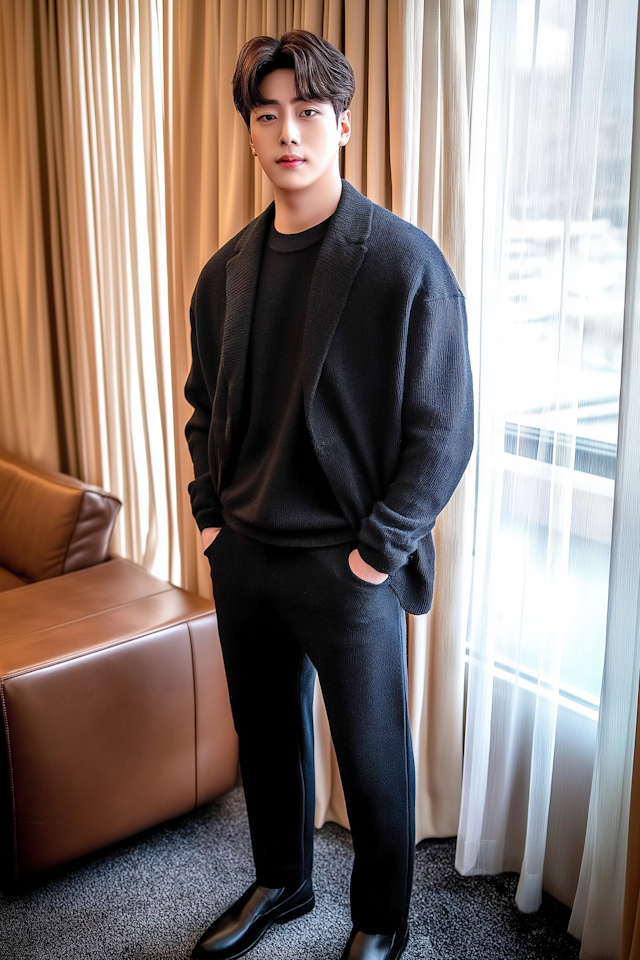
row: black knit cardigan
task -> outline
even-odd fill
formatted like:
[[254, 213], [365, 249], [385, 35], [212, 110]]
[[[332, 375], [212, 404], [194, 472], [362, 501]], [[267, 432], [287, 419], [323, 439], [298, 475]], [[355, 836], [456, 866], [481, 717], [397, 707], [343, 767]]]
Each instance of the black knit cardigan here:
[[[371, 201], [343, 179], [341, 197], [320, 248], [310, 290], [303, 344], [303, 396], [306, 421], [318, 460], [357, 539], [360, 555], [376, 569], [389, 574], [389, 582], [406, 611], [416, 614], [427, 612], [432, 603], [434, 574], [433, 525], [462, 476], [473, 447], [473, 396], [464, 297], [440, 249], [424, 232]], [[233, 442], [241, 411], [252, 312], [265, 233], [274, 217], [273, 203], [209, 259], [199, 276], [190, 305], [192, 362], [184, 393], [194, 411], [184, 429], [196, 474], [189, 486], [192, 510], [199, 529], [222, 524], [219, 494], [227, 481]]]

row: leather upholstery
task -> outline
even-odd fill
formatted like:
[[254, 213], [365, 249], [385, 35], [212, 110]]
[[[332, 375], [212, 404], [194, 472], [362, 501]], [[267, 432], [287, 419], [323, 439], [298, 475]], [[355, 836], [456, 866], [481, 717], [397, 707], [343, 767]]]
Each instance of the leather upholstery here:
[[17, 576], [4, 568], [0, 566], [0, 592], [7, 590], [12, 590], [18, 587], [20, 587], [30, 582], [27, 578]]
[[97, 487], [68, 476], [39, 468], [0, 449], [0, 591], [20, 586], [8, 574], [20, 578], [21, 582], [40, 581], [102, 562], [107, 558], [110, 537], [121, 504], [118, 498]]
[[[93, 615], [170, 589], [171, 585], [150, 575], [141, 567], [123, 558], [115, 558], [100, 565], [65, 576], [64, 582], [59, 578], [28, 585], [16, 593], [12, 591], [0, 597], [0, 662], [5, 670], [12, 650], [21, 663], [24, 656], [22, 636], [32, 635], [32, 643], [45, 643], [50, 634], [43, 632], [50, 628], [80, 621]], [[50, 647], [42, 653], [45, 658], [53, 653]], [[65, 655], [63, 649], [56, 654]]]
[[103, 564], [0, 594], [0, 693], [5, 762], [0, 779], [5, 874], [17, 876], [53, 867], [189, 810], [234, 786], [237, 775], [237, 742], [230, 709], [213, 604], [158, 579], [129, 561], [118, 557]]

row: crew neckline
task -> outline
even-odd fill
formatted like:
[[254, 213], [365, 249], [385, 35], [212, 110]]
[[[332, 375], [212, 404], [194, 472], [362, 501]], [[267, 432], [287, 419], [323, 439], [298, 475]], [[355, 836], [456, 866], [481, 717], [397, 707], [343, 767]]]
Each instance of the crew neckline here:
[[275, 227], [274, 221], [272, 221], [267, 241], [270, 248], [275, 251], [284, 253], [291, 252], [295, 252], [305, 249], [321, 240], [326, 231], [333, 214], [321, 222], [301, 232], [286, 234], [278, 232]]

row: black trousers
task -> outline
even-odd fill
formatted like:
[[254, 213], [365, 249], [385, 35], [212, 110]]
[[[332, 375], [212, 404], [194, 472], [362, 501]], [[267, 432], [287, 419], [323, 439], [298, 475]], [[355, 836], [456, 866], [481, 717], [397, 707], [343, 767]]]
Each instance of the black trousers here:
[[388, 582], [374, 586], [355, 576], [347, 565], [354, 542], [318, 548], [275, 547], [241, 535], [225, 525], [206, 552], [210, 565], [220, 636], [235, 726], [239, 737], [240, 762], [248, 813], [257, 882], [270, 887], [297, 887], [311, 874], [315, 802], [312, 711], [315, 671], [319, 676], [346, 799], [355, 855], [351, 884], [351, 911], [354, 927], [368, 933], [388, 933], [400, 928], [406, 920], [412, 881], [414, 849], [414, 766], [407, 707], [406, 618]]

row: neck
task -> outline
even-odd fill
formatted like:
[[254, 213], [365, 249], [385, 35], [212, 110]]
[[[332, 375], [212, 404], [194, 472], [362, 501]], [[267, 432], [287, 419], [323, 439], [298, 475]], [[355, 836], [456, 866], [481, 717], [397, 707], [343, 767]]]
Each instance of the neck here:
[[277, 231], [284, 234], [301, 232], [312, 227], [330, 217], [337, 208], [343, 185], [337, 165], [308, 187], [297, 190], [284, 190], [274, 185], [273, 189], [275, 204], [274, 226]]

